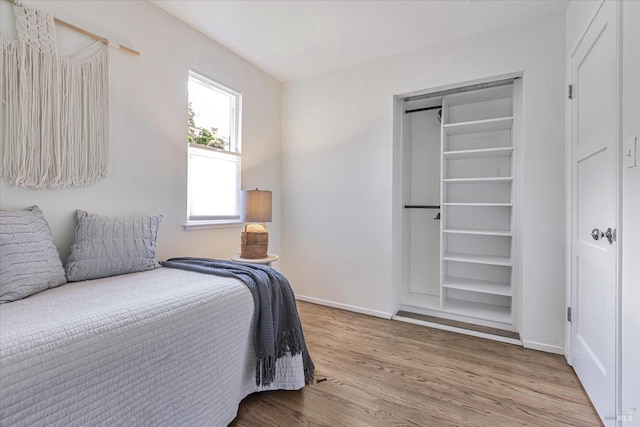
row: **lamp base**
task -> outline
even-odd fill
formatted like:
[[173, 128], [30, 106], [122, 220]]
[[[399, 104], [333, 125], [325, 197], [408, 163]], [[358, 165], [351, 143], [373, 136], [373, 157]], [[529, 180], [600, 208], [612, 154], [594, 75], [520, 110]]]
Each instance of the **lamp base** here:
[[241, 235], [241, 250], [240, 257], [247, 259], [258, 259], [267, 258], [268, 242], [268, 232], [253, 232], [243, 231]]

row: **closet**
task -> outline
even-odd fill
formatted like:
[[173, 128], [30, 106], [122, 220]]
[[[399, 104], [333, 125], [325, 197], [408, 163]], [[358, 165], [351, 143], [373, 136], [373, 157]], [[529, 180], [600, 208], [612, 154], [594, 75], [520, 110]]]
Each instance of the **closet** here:
[[401, 238], [400, 310], [517, 332], [517, 276], [516, 241], [517, 176], [516, 163], [516, 80], [510, 79], [402, 98], [400, 182], [402, 203]]

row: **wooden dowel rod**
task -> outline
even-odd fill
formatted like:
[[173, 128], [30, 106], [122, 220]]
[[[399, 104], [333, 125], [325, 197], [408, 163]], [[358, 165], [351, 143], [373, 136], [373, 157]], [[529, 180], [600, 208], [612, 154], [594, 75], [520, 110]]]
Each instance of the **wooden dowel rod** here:
[[[57, 18], [54, 16], [54, 22], [78, 32], [87, 36], [116, 48], [121, 49], [137, 56], [141, 55], [139, 52], [130, 48], [110, 42], [109, 40], [84, 29]], [[15, 4], [15, 0], [6, 0], [13, 4]]]

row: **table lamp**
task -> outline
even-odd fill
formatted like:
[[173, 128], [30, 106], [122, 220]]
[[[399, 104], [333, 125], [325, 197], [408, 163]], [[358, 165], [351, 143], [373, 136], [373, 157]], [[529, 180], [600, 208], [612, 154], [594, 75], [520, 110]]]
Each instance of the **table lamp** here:
[[267, 258], [268, 242], [268, 234], [265, 223], [272, 221], [272, 191], [260, 190], [256, 188], [255, 190], [243, 190], [241, 194], [241, 218], [245, 223], [244, 229], [241, 236], [241, 250], [240, 257], [248, 259], [256, 259]]

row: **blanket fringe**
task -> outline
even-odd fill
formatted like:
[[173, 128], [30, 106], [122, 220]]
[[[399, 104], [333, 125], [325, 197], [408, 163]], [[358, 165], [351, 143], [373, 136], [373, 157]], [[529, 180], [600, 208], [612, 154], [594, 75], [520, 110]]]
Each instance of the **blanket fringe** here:
[[[257, 361], [256, 372], [256, 384], [266, 386], [275, 380], [276, 370], [276, 360], [287, 355], [295, 356], [299, 354], [306, 356], [303, 352], [304, 345], [303, 338], [297, 329], [294, 328], [280, 333], [276, 342], [276, 357], [266, 355]], [[305, 378], [305, 383], [310, 383], [313, 379], [313, 367], [309, 367], [305, 364], [304, 372]]]
[[276, 366], [276, 358], [272, 356], [266, 356], [261, 359], [257, 361], [256, 372], [256, 385], [266, 386], [272, 383], [275, 378]]
[[[271, 356], [267, 356], [256, 362], [256, 385], [263, 386], [268, 386], [275, 380], [276, 370], [276, 363], [277, 359]], [[312, 365], [304, 364], [304, 374], [305, 384], [312, 384], [314, 377], [314, 366]], [[303, 358], [307, 355], [303, 353]]]
[[314, 365], [308, 352], [295, 301], [295, 297], [287, 279], [280, 273], [270, 267], [259, 265], [254, 265], [211, 259], [184, 257], [186, 258], [173, 258], [161, 263], [165, 267], [177, 268], [225, 277], [233, 277], [243, 282], [251, 292], [254, 302], [254, 342], [256, 357], [256, 385], [268, 386], [275, 380], [277, 359], [288, 355], [294, 356], [302, 354], [305, 383], [311, 383], [313, 379]]
[[314, 378], [314, 368], [312, 367], [305, 366], [304, 369], [305, 382], [306, 384], [310, 384], [313, 382]]
[[277, 345], [276, 350], [278, 358], [284, 356], [288, 351], [292, 355], [296, 355], [301, 353], [303, 349], [302, 338], [296, 329], [292, 329], [280, 333], [277, 339]]

